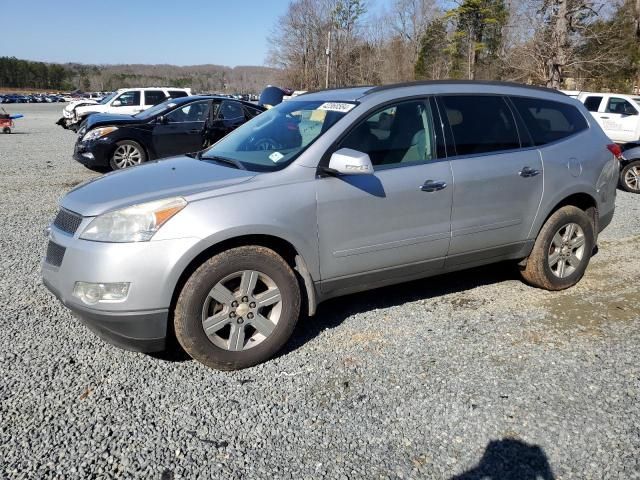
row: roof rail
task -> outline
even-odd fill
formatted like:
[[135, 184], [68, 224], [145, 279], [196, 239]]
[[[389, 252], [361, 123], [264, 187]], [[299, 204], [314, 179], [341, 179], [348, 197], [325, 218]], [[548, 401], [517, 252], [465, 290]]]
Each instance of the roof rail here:
[[514, 82], [498, 81], [487, 81], [465, 80], [430, 80], [428, 81], [415, 81], [398, 83], [379, 86], [368, 90], [364, 95], [397, 88], [415, 86], [442, 85], [476, 85], [499, 86], [523, 88], [564, 95], [561, 91], [545, 87], [529, 85]]

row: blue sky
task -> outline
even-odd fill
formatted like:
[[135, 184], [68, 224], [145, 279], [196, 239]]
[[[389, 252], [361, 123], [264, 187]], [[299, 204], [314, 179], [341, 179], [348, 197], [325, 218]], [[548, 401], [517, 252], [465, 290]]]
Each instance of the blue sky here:
[[263, 65], [267, 55], [268, 45], [266, 40], [279, 18], [286, 12], [290, 0], [18, 0], [9, 0], [0, 3], [0, 29], [2, 36], [0, 42], [0, 56], [14, 56], [18, 58], [52, 62], [73, 62], [101, 64], [130, 63], [192, 65], [209, 63], [233, 66], [240, 65]]

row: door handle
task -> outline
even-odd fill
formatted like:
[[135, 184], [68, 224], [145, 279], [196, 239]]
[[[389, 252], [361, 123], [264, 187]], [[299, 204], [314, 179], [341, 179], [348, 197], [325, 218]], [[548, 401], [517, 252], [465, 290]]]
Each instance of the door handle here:
[[599, 118], [604, 119], [608, 119], [611, 117], [606, 116], [608, 117], [603, 116]]
[[533, 169], [527, 166], [525, 166], [519, 173], [520, 176], [525, 178], [532, 177], [533, 177], [539, 174], [540, 172], [539, 170]]
[[420, 190], [424, 192], [433, 192], [437, 191], [442, 190], [447, 187], [447, 183], [443, 181], [438, 181], [428, 180], [424, 182], [424, 184], [420, 186]]
[[191, 131], [190, 129], [188, 133], [197, 134], [197, 133], [201, 133], [203, 131], [199, 129], [192, 129]]

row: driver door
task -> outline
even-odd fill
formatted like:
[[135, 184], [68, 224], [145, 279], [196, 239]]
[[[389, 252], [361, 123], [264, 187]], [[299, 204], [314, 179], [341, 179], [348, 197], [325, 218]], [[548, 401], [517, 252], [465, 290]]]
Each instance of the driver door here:
[[152, 136], [154, 149], [158, 158], [195, 152], [203, 149], [211, 102], [207, 100], [194, 102], [178, 107], [162, 117], [160, 121], [155, 125]]
[[136, 91], [125, 91], [112, 101], [111, 106], [116, 114], [134, 115], [140, 112], [144, 109], [141, 105], [141, 92], [136, 90]]
[[323, 293], [357, 289], [358, 283], [373, 286], [422, 276], [442, 269], [450, 243], [453, 182], [451, 167], [444, 152], [441, 129], [434, 128], [441, 123], [434, 121], [435, 105], [429, 98], [402, 102], [379, 110], [353, 128], [337, 148], [348, 148], [368, 153], [375, 171], [370, 175], [354, 175], [326, 176], [317, 180], [317, 200], [320, 260]]
[[639, 116], [638, 110], [627, 99], [611, 96], [606, 101], [605, 109], [603, 113], [594, 114], [599, 117], [600, 123], [607, 134], [611, 139], [617, 142], [628, 142], [638, 140], [636, 133]]

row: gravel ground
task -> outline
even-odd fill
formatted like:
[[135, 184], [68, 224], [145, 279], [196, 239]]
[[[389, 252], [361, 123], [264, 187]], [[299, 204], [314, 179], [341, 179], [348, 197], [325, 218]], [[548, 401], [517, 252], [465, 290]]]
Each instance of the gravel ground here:
[[637, 309], [640, 235], [640, 197], [619, 192], [615, 220], [601, 238], [600, 250], [579, 286], [558, 294], [528, 288], [508, 266], [493, 266], [333, 300], [321, 306], [318, 316], [301, 324], [284, 354], [266, 364], [236, 373], [216, 373], [193, 361], [167, 361], [122, 351], [101, 342], [76, 321], [40, 283], [39, 264], [46, 243], [42, 231], [55, 213], [57, 200], [75, 184], [96, 175], [70, 159], [75, 135], [54, 125], [62, 105], [7, 105], [7, 110], [24, 112], [14, 135], [0, 135], [0, 271], [0, 368], [0, 478], [132, 478], [168, 480], [182, 478], [306, 478], [563, 479], [640, 478], [640, 316]]

